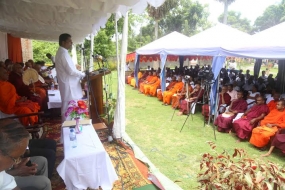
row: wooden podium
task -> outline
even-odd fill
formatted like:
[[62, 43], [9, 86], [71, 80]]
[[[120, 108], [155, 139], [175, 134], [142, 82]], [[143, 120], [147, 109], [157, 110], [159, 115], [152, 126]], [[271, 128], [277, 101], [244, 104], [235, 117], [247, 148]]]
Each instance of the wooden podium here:
[[92, 121], [93, 125], [95, 123], [99, 123], [103, 122], [100, 120], [100, 115], [104, 114], [103, 101], [104, 93], [106, 92], [103, 92], [103, 81], [102, 77], [105, 77], [103, 76], [111, 73], [111, 71], [106, 71], [95, 75], [94, 76], [91, 72], [89, 76], [90, 84], [89, 100], [90, 104], [90, 114]]

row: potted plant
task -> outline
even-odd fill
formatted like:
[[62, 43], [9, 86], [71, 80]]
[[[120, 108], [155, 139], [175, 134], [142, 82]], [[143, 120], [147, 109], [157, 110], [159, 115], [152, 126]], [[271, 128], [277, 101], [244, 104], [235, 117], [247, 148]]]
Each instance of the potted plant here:
[[111, 98], [107, 100], [105, 104], [105, 114], [101, 115], [101, 117], [108, 128], [108, 135], [110, 136], [112, 135], [112, 131], [114, 122], [114, 117], [116, 106], [117, 100], [115, 98]]
[[214, 153], [207, 153], [203, 154], [200, 164], [200, 171], [197, 177], [200, 184], [199, 189], [211, 190], [214, 189], [225, 189], [244, 190], [242, 189], [251, 190], [271, 190], [284, 189], [285, 185], [285, 172], [284, 168], [272, 162], [266, 161], [268, 162], [262, 161], [264, 160], [249, 158], [244, 149], [239, 149], [235, 148], [232, 156], [225, 150], [221, 153], [219, 153], [215, 150], [216, 146], [214, 142], [208, 142], [212, 149]]

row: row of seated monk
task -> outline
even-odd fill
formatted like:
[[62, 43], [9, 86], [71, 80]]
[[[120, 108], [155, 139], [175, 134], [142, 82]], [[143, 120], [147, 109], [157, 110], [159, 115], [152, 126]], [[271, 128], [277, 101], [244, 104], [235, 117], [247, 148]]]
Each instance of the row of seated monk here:
[[[33, 62], [29, 62], [25, 67], [19, 63], [13, 63], [6, 65], [1, 65], [0, 68], [0, 111], [5, 114], [13, 115], [18, 115], [34, 113], [39, 111], [43, 111], [47, 109], [47, 103], [48, 99], [47, 94], [47, 86], [54, 81], [52, 78], [46, 77], [42, 77], [45, 79], [45, 83], [38, 81], [32, 85], [29, 86], [24, 84], [22, 76], [24, 69], [34, 68], [38, 73], [38, 74], [42, 76], [42, 65], [38, 64], [34, 64]], [[32, 125], [38, 121], [38, 116], [30, 116], [21, 118], [20, 119], [21, 123], [25, 126]]]
[[[252, 85], [252, 90], [248, 92], [242, 91], [237, 92], [237, 91], [233, 89], [233, 84], [223, 86], [219, 95], [219, 101], [218, 110], [220, 114], [213, 124], [217, 125], [220, 132], [228, 132], [232, 129], [236, 129], [237, 135], [240, 139], [249, 139], [253, 128], [264, 118], [267, 127], [270, 126], [273, 130], [270, 134], [277, 132], [278, 127], [282, 127], [282, 121], [285, 128], [285, 119], [284, 102], [283, 100], [278, 103], [281, 95], [274, 90], [272, 90], [271, 94], [263, 94], [257, 91], [257, 85]], [[191, 107], [191, 103], [195, 102], [195, 100], [200, 101], [203, 99], [204, 90], [198, 81], [195, 85], [190, 77], [184, 84], [182, 81], [182, 76], [178, 76], [177, 81], [175, 75], [167, 85], [166, 91], [162, 92], [160, 88], [161, 82], [157, 72], [145, 72], [143, 75], [140, 71], [138, 74], [139, 81], [138, 86], [140, 93], [143, 93], [148, 96], [156, 96], [159, 100], [163, 101], [163, 105], [171, 105], [175, 109], [179, 107], [180, 111], [177, 115], [189, 114]], [[257, 128], [257, 135], [252, 137], [251, 143], [258, 147], [263, 148], [268, 144], [270, 137], [259, 137], [260, 130], [264, 130], [264, 126], [261, 128]], [[135, 77], [129, 76], [126, 82], [132, 86], [136, 87]], [[232, 123], [233, 120], [239, 113], [244, 113], [242, 118]], [[244, 123], [238, 124], [241, 122], [247, 122], [251, 127], [248, 126]], [[278, 104], [282, 105], [281, 112], [278, 106]], [[271, 119], [276, 116], [276, 121]], [[268, 124], [267, 117], [271, 123]], [[243, 126], [241, 127], [233, 127], [231, 126]], [[248, 132], [244, 131], [248, 128]], [[267, 138], [267, 142], [263, 140]], [[285, 143], [283, 149], [285, 151]], [[207, 117], [209, 115], [203, 114]], [[271, 110], [270, 114], [267, 113]], [[264, 125], [263, 121], [261, 125]]]

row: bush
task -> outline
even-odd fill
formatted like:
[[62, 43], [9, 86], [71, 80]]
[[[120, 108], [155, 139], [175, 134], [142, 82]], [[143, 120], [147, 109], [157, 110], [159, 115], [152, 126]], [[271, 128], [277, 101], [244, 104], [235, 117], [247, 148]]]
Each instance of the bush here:
[[243, 149], [234, 149], [234, 153], [235, 154], [231, 155], [225, 150], [220, 154], [215, 150], [216, 146], [213, 142], [208, 142], [212, 149], [214, 154], [207, 153], [203, 154], [202, 159], [200, 165], [200, 171], [198, 175], [198, 181], [200, 184], [199, 189], [203, 189], [207, 190], [214, 189], [254, 190], [258, 190], [285, 189], [285, 172], [284, 168], [274, 163], [270, 162], [265, 163], [263, 160], [249, 158], [246, 153]]

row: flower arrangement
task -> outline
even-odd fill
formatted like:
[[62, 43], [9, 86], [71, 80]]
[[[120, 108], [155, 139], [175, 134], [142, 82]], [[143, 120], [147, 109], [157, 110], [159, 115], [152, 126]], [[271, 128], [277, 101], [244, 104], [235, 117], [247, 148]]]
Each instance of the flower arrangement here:
[[70, 117], [73, 119], [78, 118], [86, 118], [89, 114], [87, 106], [85, 101], [81, 100], [76, 101], [72, 100], [68, 102], [68, 108], [65, 113], [65, 117], [71, 116]]

